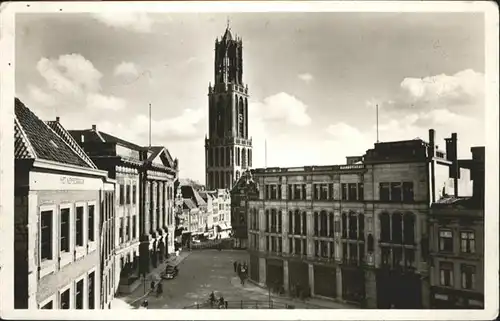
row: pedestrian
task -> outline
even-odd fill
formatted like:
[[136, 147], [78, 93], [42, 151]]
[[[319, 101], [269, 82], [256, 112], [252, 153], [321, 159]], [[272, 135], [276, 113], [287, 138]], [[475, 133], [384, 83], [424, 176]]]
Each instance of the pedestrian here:
[[228, 309], [228, 303], [227, 299], [224, 303], [225, 305], [225, 309]]
[[225, 303], [224, 303], [225, 301], [222, 295], [221, 296], [219, 300], [219, 308], [224, 307]]
[[234, 272], [237, 272], [237, 265], [238, 265], [237, 261], [235, 261], [233, 262]]

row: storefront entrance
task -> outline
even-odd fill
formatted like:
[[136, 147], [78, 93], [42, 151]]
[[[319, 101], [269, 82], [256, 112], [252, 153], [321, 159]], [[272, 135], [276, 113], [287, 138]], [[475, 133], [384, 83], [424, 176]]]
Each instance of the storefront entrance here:
[[315, 294], [331, 298], [336, 298], [336, 267], [330, 267], [318, 265], [314, 265], [314, 290]]

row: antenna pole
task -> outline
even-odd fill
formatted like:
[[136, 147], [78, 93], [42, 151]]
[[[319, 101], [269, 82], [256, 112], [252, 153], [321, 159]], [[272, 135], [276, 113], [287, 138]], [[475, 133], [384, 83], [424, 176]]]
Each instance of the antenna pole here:
[[151, 114], [151, 102], [149, 105], [149, 148], [151, 148], [151, 119], [152, 121]]
[[377, 138], [376, 142], [379, 143], [379, 122], [378, 107], [378, 103], [376, 106], [376, 134]]
[[267, 168], [267, 140], [265, 140], [265, 168]]

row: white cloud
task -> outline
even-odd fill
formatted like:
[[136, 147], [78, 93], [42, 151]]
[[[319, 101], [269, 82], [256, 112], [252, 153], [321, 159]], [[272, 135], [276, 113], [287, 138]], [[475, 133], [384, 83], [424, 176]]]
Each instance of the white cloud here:
[[261, 115], [262, 120], [272, 122], [278, 122], [283, 121], [289, 124], [299, 126], [306, 126], [311, 123], [311, 119], [307, 112], [308, 106], [293, 96], [283, 92], [265, 98], [263, 102], [258, 102], [250, 103], [249, 110], [254, 113]]
[[107, 96], [100, 94], [91, 93], [87, 95], [86, 102], [87, 108], [92, 109], [99, 109], [116, 111], [124, 109], [128, 103], [123, 99], [112, 96]]
[[314, 79], [313, 75], [312, 75], [309, 73], [302, 73], [304, 74], [300, 74], [299, 73], [298, 78], [301, 80], [307, 83], [309, 83]]
[[137, 32], [144, 33], [148, 33], [152, 31], [153, 20], [147, 13], [129, 12], [122, 12], [104, 11], [94, 15], [95, 18], [105, 24], [111, 27], [124, 29]]
[[114, 71], [114, 75], [117, 76], [123, 76], [136, 77], [140, 74], [137, 67], [134, 63], [130, 62], [123, 62], [121, 63], [115, 67]]
[[56, 100], [53, 95], [48, 94], [44, 91], [38, 87], [33, 85], [28, 85], [28, 93], [31, 98], [37, 103], [45, 107], [50, 106], [52, 106], [56, 104]]

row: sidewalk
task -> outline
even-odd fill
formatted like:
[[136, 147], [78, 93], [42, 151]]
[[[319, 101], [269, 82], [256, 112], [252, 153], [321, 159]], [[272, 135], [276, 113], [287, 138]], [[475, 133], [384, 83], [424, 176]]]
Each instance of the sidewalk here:
[[151, 288], [151, 281], [154, 281], [157, 285], [161, 280], [161, 274], [165, 269], [167, 265], [177, 266], [186, 258], [192, 253], [189, 251], [180, 251], [179, 256], [171, 255], [170, 257], [166, 262], [162, 263], [148, 273], [145, 280], [142, 282], [146, 283], [141, 285], [135, 290], [129, 294], [116, 296], [129, 304], [135, 306], [150, 295], [153, 290]]
[[[316, 298], [309, 298], [305, 300], [302, 300], [285, 296], [280, 296], [276, 294], [272, 293], [270, 298], [275, 302], [284, 304], [293, 305], [297, 309], [355, 309], [359, 307], [345, 303]], [[267, 296], [269, 295], [268, 288], [263, 288], [251, 282], [246, 282], [244, 286], [240, 284], [240, 278], [236, 277], [232, 277], [230, 281], [232, 285], [236, 287], [241, 288], [241, 290], [256, 293]]]

